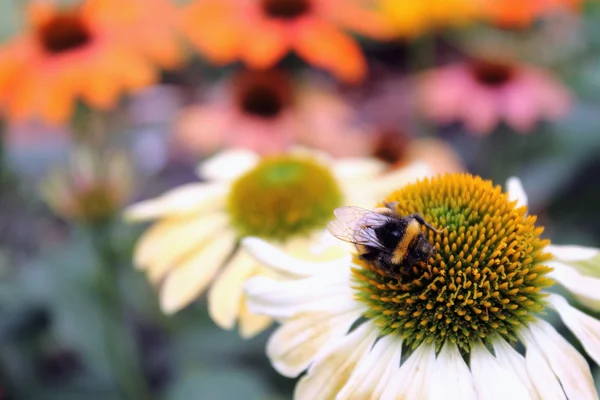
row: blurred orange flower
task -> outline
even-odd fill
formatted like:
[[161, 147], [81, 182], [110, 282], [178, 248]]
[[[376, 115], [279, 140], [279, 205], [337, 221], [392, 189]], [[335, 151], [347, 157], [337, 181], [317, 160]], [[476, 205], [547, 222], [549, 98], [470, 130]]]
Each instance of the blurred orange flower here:
[[198, 153], [209, 153], [225, 147], [243, 147], [262, 154], [269, 154], [282, 152], [293, 144], [300, 144], [321, 149], [334, 156], [357, 156], [369, 153], [370, 136], [356, 123], [354, 110], [338, 96], [323, 87], [307, 80], [301, 83], [295, 81], [287, 74], [280, 70], [253, 71], [245, 70], [216, 87], [214, 94], [206, 103], [190, 107], [183, 112], [175, 127], [175, 139], [186, 149]]
[[411, 38], [416, 36], [425, 34], [429, 31], [443, 27], [464, 25], [479, 18], [479, 6], [477, 2], [472, 0], [379, 0], [379, 6], [383, 13], [388, 17], [390, 22], [394, 26], [396, 33], [402, 37]]
[[491, 1], [487, 0], [481, 0], [481, 9], [485, 17], [500, 26], [507, 27], [522, 27], [527, 26], [534, 22], [537, 18], [545, 14], [561, 10], [577, 10], [581, 4], [582, 0], [495, 0]]
[[60, 7], [56, 4], [37, 0], [27, 6], [28, 29], [19, 36], [0, 47], [0, 104], [7, 118], [18, 120], [36, 116], [52, 123], [62, 123], [70, 117], [76, 100], [81, 98], [92, 107], [106, 109], [115, 105], [121, 93], [137, 89], [154, 82], [159, 75], [155, 66], [172, 67], [182, 61], [176, 39], [170, 32], [175, 20], [175, 11], [166, 0], [88, 0], [76, 7]]
[[519, 132], [526, 133], [534, 129], [538, 121], [543, 119], [554, 120], [564, 116], [572, 105], [570, 91], [547, 71], [532, 66], [506, 61], [472, 60], [471, 62], [452, 65], [425, 72], [420, 83], [420, 101], [424, 114], [442, 123], [463, 122], [469, 130], [479, 134], [488, 134], [502, 122]]
[[359, 82], [364, 78], [366, 71], [366, 62], [359, 46], [354, 39], [341, 29], [345, 28], [378, 39], [389, 38], [392, 32], [385, 19], [372, 9], [370, 0], [196, 0], [182, 10], [182, 26], [193, 44], [214, 63], [227, 63], [241, 58], [251, 68], [262, 69], [271, 67], [292, 50], [309, 63], [329, 71], [342, 80], [351, 83]]

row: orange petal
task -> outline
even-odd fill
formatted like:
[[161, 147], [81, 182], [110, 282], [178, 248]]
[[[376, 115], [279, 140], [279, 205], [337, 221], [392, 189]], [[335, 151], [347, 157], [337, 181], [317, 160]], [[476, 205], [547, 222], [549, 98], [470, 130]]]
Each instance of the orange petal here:
[[244, 32], [244, 46], [241, 47], [241, 57], [250, 67], [262, 69], [271, 67], [282, 58], [289, 50], [289, 39], [286, 34], [285, 26], [280, 23], [272, 21], [263, 21]]
[[235, 5], [225, 0], [219, 0], [217, 1], [195, 1], [187, 7], [183, 9], [182, 14], [181, 26], [184, 32], [195, 47], [214, 63], [223, 64], [234, 61], [238, 56], [239, 49], [240, 45], [239, 22], [236, 17], [237, 14]]
[[295, 49], [299, 56], [314, 65], [328, 70], [335, 74], [338, 78], [348, 83], [358, 83], [364, 79], [366, 74], [366, 63], [359, 45], [350, 37], [328, 22], [313, 18], [307, 18], [299, 24], [295, 45]]
[[39, 26], [43, 24], [56, 14], [57, 11], [55, 6], [52, 2], [48, 1], [41, 1], [35, 0], [26, 5], [26, 17], [29, 24], [35, 27]]
[[357, 4], [353, 4], [349, 2], [342, 4], [340, 3], [332, 17], [343, 26], [351, 29], [359, 33], [372, 38], [380, 40], [385, 40], [393, 38], [395, 34], [394, 28], [390, 24], [387, 18], [381, 13], [366, 9]]
[[45, 121], [54, 124], [61, 124], [68, 120], [72, 113], [75, 97], [75, 93], [74, 86], [76, 83], [72, 74], [67, 73], [60, 76], [52, 77], [47, 83], [47, 88], [40, 98], [40, 114]]

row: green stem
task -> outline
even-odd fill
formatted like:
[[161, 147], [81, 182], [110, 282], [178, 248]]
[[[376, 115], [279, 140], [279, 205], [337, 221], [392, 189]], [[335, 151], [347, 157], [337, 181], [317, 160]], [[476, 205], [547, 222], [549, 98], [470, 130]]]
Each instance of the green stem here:
[[105, 221], [88, 226], [90, 237], [99, 262], [97, 273], [97, 287], [106, 316], [103, 322], [106, 347], [106, 352], [124, 398], [130, 400], [152, 400], [152, 395], [145, 378], [141, 372], [135, 356], [136, 352], [126, 348], [129, 337], [124, 321], [125, 302], [120, 289], [119, 256], [111, 242], [112, 221]]

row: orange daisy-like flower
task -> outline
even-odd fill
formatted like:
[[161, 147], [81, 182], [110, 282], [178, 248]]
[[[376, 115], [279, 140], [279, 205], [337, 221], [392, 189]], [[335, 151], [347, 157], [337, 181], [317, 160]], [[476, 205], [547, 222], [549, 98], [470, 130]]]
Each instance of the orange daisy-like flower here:
[[37, 116], [53, 123], [65, 122], [71, 114], [76, 99], [82, 99], [92, 107], [105, 109], [113, 107], [121, 93], [143, 87], [154, 82], [158, 76], [156, 66], [173, 67], [181, 61], [176, 38], [171, 32], [175, 16], [174, 10], [166, 0], [87, 0], [79, 6], [62, 8], [49, 2], [33, 1], [27, 8], [28, 28], [24, 33], [0, 47], [0, 104], [4, 112], [10, 119], [17, 120]]
[[484, 16], [498, 25], [508, 27], [524, 27], [530, 25], [539, 17], [549, 13], [561, 10], [577, 10], [580, 6], [583, 0], [496, 0], [492, 1], [486, 0], [480, 0], [482, 9]]
[[226, 63], [240, 59], [253, 68], [263, 69], [273, 66], [289, 52], [294, 51], [302, 58], [311, 64], [330, 71], [339, 78], [347, 82], [354, 83], [364, 78], [366, 71], [365, 59], [358, 44], [340, 28], [342, 27], [371, 37], [381, 39], [390, 37], [392, 31], [380, 14], [371, 9], [369, 0], [196, 0], [183, 10], [182, 19], [183, 29], [194, 45], [213, 62]]

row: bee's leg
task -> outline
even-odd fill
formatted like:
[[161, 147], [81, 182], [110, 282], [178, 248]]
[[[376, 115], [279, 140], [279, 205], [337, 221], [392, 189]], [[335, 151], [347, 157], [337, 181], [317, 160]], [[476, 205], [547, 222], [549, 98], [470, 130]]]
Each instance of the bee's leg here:
[[422, 225], [426, 226], [429, 229], [437, 233], [442, 233], [443, 231], [444, 230], [439, 230], [433, 227], [433, 226], [426, 222], [422, 215], [418, 213], [414, 213], [409, 216], [413, 218]]

